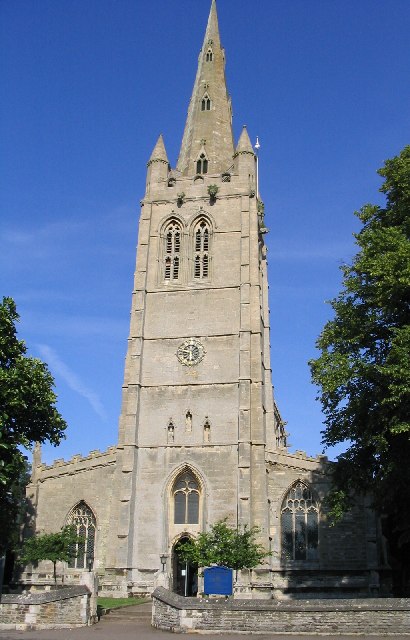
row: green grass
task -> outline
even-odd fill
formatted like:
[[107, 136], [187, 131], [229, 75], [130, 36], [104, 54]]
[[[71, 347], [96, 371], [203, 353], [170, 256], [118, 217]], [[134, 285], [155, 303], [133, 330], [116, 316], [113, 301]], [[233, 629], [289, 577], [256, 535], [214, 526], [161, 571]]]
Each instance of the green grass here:
[[147, 599], [134, 597], [126, 598], [118, 598], [102, 597], [98, 597], [97, 603], [99, 607], [106, 609], [114, 609], [128, 606], [141, 604], [150, 601]]

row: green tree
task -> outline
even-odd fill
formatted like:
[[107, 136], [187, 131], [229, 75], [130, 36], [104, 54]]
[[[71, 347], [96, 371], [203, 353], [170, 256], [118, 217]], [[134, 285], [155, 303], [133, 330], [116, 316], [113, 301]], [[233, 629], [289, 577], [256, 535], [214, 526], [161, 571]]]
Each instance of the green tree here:
[[31, 563], [36, 565], [39, 561], [48, 560], [53, 562], [53, 568], [54, 582], [57, 583], [56, 564], [59, 561], [69, 562], [75, 555], [76, 546], [81, 542], [82, 538], [78, 536], [75, 527], [71, 526], [66, 526], [56, 533], [44, 534], [36, 535], [27, 539], [23, 547], [21, 556], [21, 560], [24, 564]]
[[351, 492], [372, 494], [375, 509], [387, 518], [385, 534], [389, 540], [391, 552], [408, 566], [410, 557], [410, 267], [410, 146], [406, 146], [399, 156], [389, 159], [378, 173], [385, 179], [380, 190], [386, 197], [385, 207], [368, 204], [356, 213], [362, 224], [360, 232], [355, 235], [358, 251], [351, 264], [342, 266], [343, 288], [337, 298], [331, 301], [335, 317], [327, 322], [317, 342], [321, 355], [310, 363], [313, 382], [319, 386], [319, 396], [325, 416], [323, 442], [327, 447], [343, 442], [348, 449], [339, 456], [333, 472], [333, 490], [330, 499], [333, 514], [336, 518], [348, 510]]
[[[57, 445], [64, 436], [65, 422], [55, 407], [56, 396], [53, 390], [54, 381], [45, 363], [27, 356], [25, 343], [17, 338], [16, 324], [19, 318], [14, 301], [6, 296], [0, 305], [0, 512], [4, 521], [14, 522], [17, 506], [15, 497], [16, 486], [20, 486], [22, 477], [26, 469], [26, 457], [21, 448], [29, 449], [36, 441], [41, 442], [49, 441]], [[0, 528], [0, 555], [10, 543], [10, 526]]]
[[185, 562], [201, 567], [207, 567], [213, 564], [229, 567], [237, 570], [256, 567], [271, 553], [255, 541], [259, 531], [257, 527], [248, 528], [244, 527], [240, 530], [228, 526], [225, 521], [220, 521], [210, 527], [210, 531], [199, 533], [197, 537], [179, 546], [177, 552]]

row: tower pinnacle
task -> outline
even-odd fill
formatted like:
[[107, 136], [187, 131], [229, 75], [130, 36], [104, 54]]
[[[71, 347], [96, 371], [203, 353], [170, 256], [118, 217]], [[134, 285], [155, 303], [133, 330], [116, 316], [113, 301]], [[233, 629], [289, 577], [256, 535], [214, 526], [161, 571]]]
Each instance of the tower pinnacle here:
[[148, 164], [158, 161], [164, 162], [168, 164], [168, 159], [164, 143], [162, 134], [160, 134], [150, 157]]
[[[210, 12], [202, 48], [199, 55], [198, 68], [189, 107], [177, 168], [184, 176], [202, 172], [205, 165], [208, 173], [218, 173], [227, 170], [231, 164], [234, 151], [233, 141], [231, 103], [227, 92], [225, 76], [225, 56], [220, 40], [216, 3], [212, 0]], [[206, 163], [199, 161], [206, 159]]]

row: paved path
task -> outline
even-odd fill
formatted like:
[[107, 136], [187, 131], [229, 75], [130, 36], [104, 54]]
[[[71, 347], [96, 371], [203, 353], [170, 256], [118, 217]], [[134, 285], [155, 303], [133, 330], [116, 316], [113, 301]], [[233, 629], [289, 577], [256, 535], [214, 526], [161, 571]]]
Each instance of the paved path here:
[[[115, 610], [108, 615], [103, 617], [99, 623], [90, 627], [71, 629], [26, 631], [0, 631], [0, 640], [174, 640], [187, 638], [186, 634], [177, 634], [156, 630], [151, 627], [151, 602]], [[252, 636], [257, 640], [323, 640], [363, 640], [379, 640], [389, 638], [393, 640], [409, 640], [409, 635], [403, 636], [383, 636], [367, 635], [347, 636], [307, 635], [274, 635], [264, 634]], [[194, 634], [198, 640], [241, 640], [249, 634]], [[193, 638], [193, 633], [188, 636]]]

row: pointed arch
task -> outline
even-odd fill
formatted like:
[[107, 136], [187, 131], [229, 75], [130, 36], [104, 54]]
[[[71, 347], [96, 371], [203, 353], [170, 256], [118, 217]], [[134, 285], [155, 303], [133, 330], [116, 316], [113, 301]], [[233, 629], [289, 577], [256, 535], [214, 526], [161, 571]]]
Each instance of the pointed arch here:
[[178, 281], [180, 274], [180, 267], [183, 233], [182, 226], [179, 220], [172, 216], [164, 225], [163, 229], [163, 279], [166, 281]]
[[72, 526], [76, 529], [77, 534], [81, 539], [73, 550], [73, 556], [67, 565], [71, 568], [82, 569], [86, 568], [89, 564], [93, 565], [95, 556], [95, 544], [97, 523], [94, 513], [87, 503], [83, 499], [72, 508], [67, 517], [66, 524]]
[[212, 227], [208, 218], [204, 216], [200, 216], [192, 227], [193, 245], [193, 276], [195, 280], [208, 280], [210, 276], [211, 250], [212, 238]]
[[201, 111], [210, 111], [211, 109], [211, 100], [208, 94], [209, 93], [205, 93], [201, 101]]
[[173, 512], [174, 516], [173, 520], [174, 524], [199, 524], [200, 518], [200, 514], [199, 510], [200, 504], [200, 485], [195, 475], [191, 470], [187, 468], [178, 475], [174, 482], [172, 491], [173, 501]]
[[206, 61], [208, 62], [212, 62], [213, 60], [213, 51], [211, 47], [210, 46], [207, 50], [206, 55]]
[[204, 481], [201, 473], [187, 462], [178, 466], [167, 480], [165, 488], [165, 494], [169, 507], [168, 511], [169, 515], [169, 524], [173, 530], [176, 525], [178, 532], [181, 525], [188, 529], [193, 526], [193, 530], [197, 530], [197, 528], [203, 524], [203, 517], [206, 493]]
[[310, 486], [306, 482], [299, 479], [290, 486], [283, 499], [281, 509], [281, 548], [283, 561], [314, 561], [318, 560], [319, 524], [319, 504]]
[[196, 173], [200, 175], [207, 174], [208, 172], [208, 159], [204, 151], [202, 151], [199, 156], [196, 162]]

